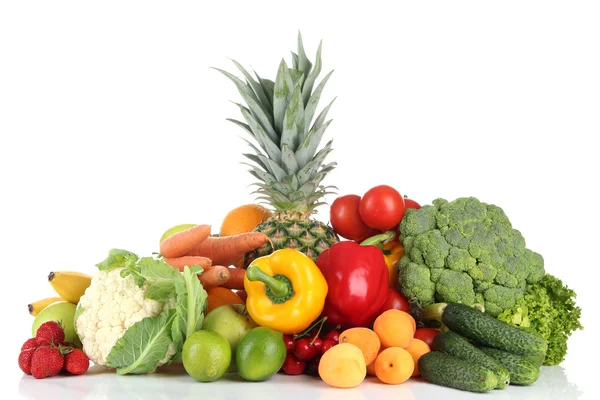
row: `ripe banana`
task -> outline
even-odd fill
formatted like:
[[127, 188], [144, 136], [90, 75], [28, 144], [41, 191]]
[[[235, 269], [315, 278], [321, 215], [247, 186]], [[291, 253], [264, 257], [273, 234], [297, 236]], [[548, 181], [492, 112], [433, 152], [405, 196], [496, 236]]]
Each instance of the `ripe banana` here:
[[60, 297], [48, 297], [28, 304], [28, 308], [29, 312], [32, 316], [37, 316], [43, 309], [51, 304], [52, 304], [59, 301], [64, 301], [64, 299]]
[[57, 272], [51, 272], [48, 276], [48, 280], [58, 295], [65, 300], [75, 304], [79, 302], [80, 297], [84, 294], [86, 289], [90, 286], [92, 277], [84, 273], [69, 271], [59, 271]]

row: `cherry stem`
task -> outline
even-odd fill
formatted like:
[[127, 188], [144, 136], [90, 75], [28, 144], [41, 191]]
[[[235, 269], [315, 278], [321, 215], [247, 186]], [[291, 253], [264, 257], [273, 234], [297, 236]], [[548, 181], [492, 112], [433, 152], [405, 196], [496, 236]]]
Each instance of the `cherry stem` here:
[[295, 334], [293, 338], [294, 339], [300, 338], [307, 335], [313, 328], [320, 324], [319, 333], [321, 329], [321, 328], [326, 320], [327, 320], [327, 316], [325, 316], [320, 319], [316, 320], [314, 324], [310, 326], [302, 332]]

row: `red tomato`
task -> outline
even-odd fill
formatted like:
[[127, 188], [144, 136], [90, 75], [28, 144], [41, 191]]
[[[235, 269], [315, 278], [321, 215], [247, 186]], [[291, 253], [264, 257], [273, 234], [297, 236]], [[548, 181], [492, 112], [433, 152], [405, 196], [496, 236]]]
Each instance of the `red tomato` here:
[[422, 207], [417, 202], [411, 199], [404, 197], [405, 207], [406, 208], [410, 208], [419, 209]]
[[415, 331], [414, 337], [423, 341], [428, 345], [431, 350], [432, 347], [432, 343], [435, 336], [441, 332], [437, 329], [433, 328], [420, 328]]
[[387, 310], [391, 309], [395, 309], [407, 312], [410, 312], [410, 306], [408, 301], [404, 295], [394, 288], [389, 287], [388, 290], [388, 294], [386, 299], [382, 307], [379, 312], [380, 314]]
[[404, 199], [400, 193], [395, 189], [386, 185], [379, 185], [368, 190], [363, 196], [359, 204], [359, 213], [362, 220], [366, 225], [372, 228], [384, 231], [394, 229], [400, 222], [404, 214], [405, 208]]
[[359, 210], [359, 205], [361, 198], [357, 195], [351, 194], [339, 197], [331, 204], [330, 211], [330, 221], [335, 232], [347, 239], [357, 241], [361, 241], [378, 233], [364, 224], [360, 217]]

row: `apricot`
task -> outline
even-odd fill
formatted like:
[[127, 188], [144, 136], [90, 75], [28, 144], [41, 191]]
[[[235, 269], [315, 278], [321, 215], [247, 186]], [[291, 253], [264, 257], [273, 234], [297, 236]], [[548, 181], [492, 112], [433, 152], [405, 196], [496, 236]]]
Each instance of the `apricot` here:
[[410, 378], [414, 370], [414, 362], [410, 353], [405, 349], [398, 347], [390, 347], [382, 351], [377, 357], [375, 361], [375, 371], [376, 375], [383, 383], [390, 384], [399, 384], [404, 382]]
[[414, 319], [409, 313], [395, 309], [389, 309], [378, 316], [374, 321], [373, 330], [379, 338], [382, 346], [387, 347], [395, 347], [406, 348], [410, 343], [414, 336], [416, 324]]
[[411, 376], [416, 376], [420, 375], [418, 367], [418, 361], [421, 356], [431, 351], [430, 350], [429, 346], [423, 341], [414, 337], [409, 346], [405, 348], [411, 356], [413, 360], [414, 364], [414, 370]]
[[[374, 360], [369, 364], [367, 366], [367, 375], [372, 376], [376, 376], [375, 369], [375, 360]], [[386, 348], [382, 347], [381, 346], [377, 355], [378, 355]]]
[[341, 343], [332, 347], [322, 355], [319, 363], [318, 370], [319, 375], [324, 382], [331, 386], [339, 388], [351, 388], [359, 385], [366, 378], [366, 365], [362, 351], [356, 346], [350, 343]]
[[350, 343], [358, 347], [362, 352], [364, 356], [366, 365], [368, 365], [374, 361], [378, 354], [381, 344], [378, 335], [371, 329], [363, 327], [348, 328], [339, 334], [339, 343]]

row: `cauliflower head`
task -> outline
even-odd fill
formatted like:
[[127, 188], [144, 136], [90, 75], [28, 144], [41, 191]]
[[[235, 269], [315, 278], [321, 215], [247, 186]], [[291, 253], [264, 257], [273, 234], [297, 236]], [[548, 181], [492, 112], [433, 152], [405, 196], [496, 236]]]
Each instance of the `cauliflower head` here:
[[92, 278], [91, 284], [81, 298], [75, 316], [75, 328], [83, 346], [83, 350], [94, 363], [116, 369], [117, 374], [142, 374], [154, 372], [158, 366], [171, 362], [181, 362], [183, 345], [187, 337], [201, 329], [207, 302], [207, 294], [197, 277], [203, 270], [198, 266], [184, 267], [182, 271], [171, 267], [162, 260], [151, 257], [140, 257], [125, 250], [113, 249], [104, 261], [96, 265], [100, 271]]
[[496, 316], [505, 310], [514, 306], [519, 299], [524, 297], [526, 284], [538, 282], [545, 274], [543, 257], [526, 247], [525, 239], [520, 232], [512, 227], [511, 222], [500, 207], [484, 203], [473, 197], [465, 197], [450, 201], [436, 198], [431, 205], [426, 205], [418, 209], [407, 209], [399, 227], [400, 236], [406, 253], [397, 264], [401, 291], [411, 300], [422, 307], [438, 302], [457, 302], [469, 305], [482, 304], [487, 313]]
[[[79, 301], [76, 313], [76, 331], [82, 343], [84, 351], [91, 361], [99, 365], [107, 366], [107, 357], [117, 342], [131, 326], [147, 317], [159, 316], [167, 310], [172, 309], [177, 305], [175, 299], [162, 301], [146, 298], [146, 294], [149, 286], [146, 282], [142, 287], [138, 287], [133, 276], [129, 275], [123, 278], [120, 274], [125, 268], [116, 268], [108, 271], [101, 271], [92, 277], [91, 284]], [[166, 364], [175, 353], [174, 347], [170, 346], [163, 360], [159, 365]]]

